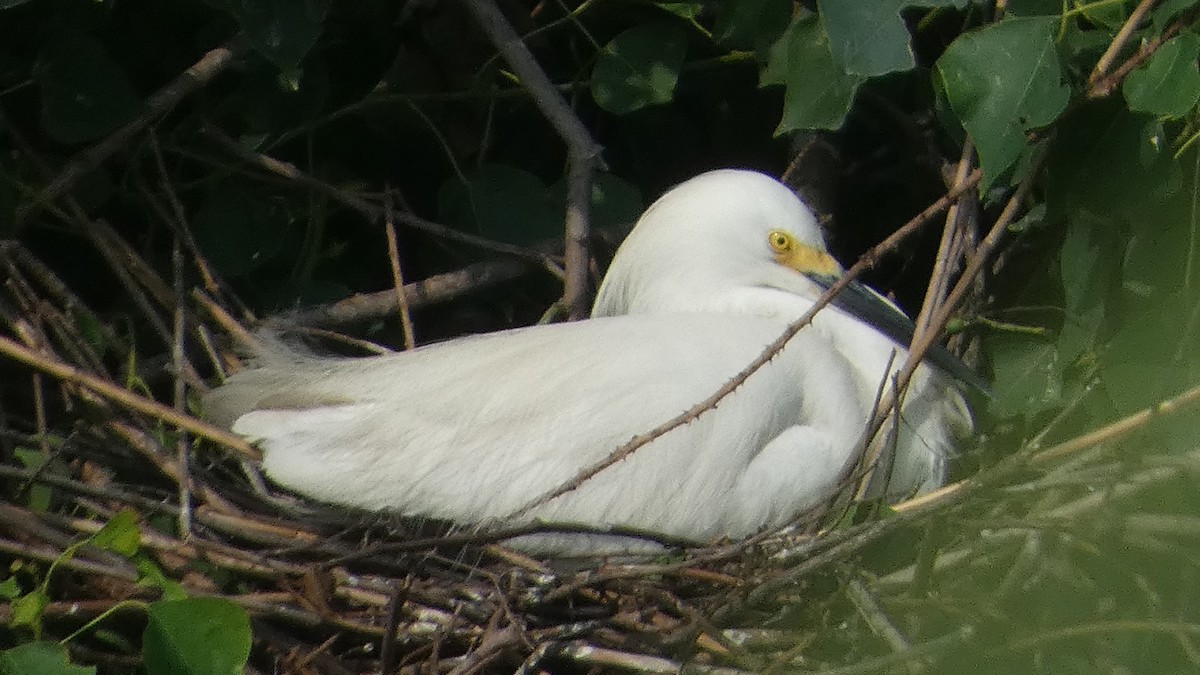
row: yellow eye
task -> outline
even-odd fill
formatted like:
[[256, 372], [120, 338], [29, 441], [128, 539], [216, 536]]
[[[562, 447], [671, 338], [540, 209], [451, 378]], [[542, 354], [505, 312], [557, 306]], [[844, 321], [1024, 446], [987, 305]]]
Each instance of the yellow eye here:
[[792, 250], [794, 242], [792, 235], [782, 230], [771, 230], [768, 235], [769, 244], [774, 251], [778, 253], [784, 253]]

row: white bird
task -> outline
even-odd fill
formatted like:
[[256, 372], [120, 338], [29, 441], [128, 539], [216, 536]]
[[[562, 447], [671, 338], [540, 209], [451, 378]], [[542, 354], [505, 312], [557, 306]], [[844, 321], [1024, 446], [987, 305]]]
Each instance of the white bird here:
[[[625, 443], [679, 415], [727, 383], [809, 308], [842, 269], [828, 253], [814, 217], [790, 190], [767, 175], [723, 169], [701, 175], [670, 190], [648, 209], [621, 246], [600, 288], [591, 320], [524, 328], [454, 340], [394, 354], [361, 358], [316, 357], [270, 347], [255, 364], [206, 396], [206, 414], [262, 448], [264, 471], [278, 484], [323, 502], [439, 519], [484, 528], [542, 522], [639, 529], [694, 542], [743, 537], [785, 523], [829, 497], [857, 461], [856, 447], [883, 381], [904, 362], [904, 315], [877, 295], [853, 286], [716, 407], [652, 441], [564, 494], [526, 510], [531, 500], [563, 485]], [[970, 431], [970, 414], [953, 377], [925, 363], [917, 370], [904, 400], [887, 496], [892, 499], [940, 486], [956, 440]], [[521, 547], [543, 553], [642, 550], [645, 544], [604, 536], [542, 535], [514, 540]], [[888, 319], [885, 333], [862, 318], [864, 307]], [[951, 370], [963, 367], [940, 351], [939, 362]]]

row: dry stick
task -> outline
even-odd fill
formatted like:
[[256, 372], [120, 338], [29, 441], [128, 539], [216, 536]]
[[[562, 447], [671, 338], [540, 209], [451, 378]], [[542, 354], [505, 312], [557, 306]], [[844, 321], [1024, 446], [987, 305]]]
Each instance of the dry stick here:
[[[80, 495], [109, 502], [119, 501], [126, 504], [132, 504], [141, 510], [168, 515], [175, 513], [175, 508], [170, 503], [125, 491], [119, 488], [106, 485], [94, 485], [39, 470], [31, 470], [0, 464], [0, 477], [10, 478], [25, 483], [39, 483]], [[30, 437], [30, 441], [37, 437]]]
[[851, 579], [846, 589], [847, 595], [871, 630], [886, 643], [893, 652], [904, 652], [911, 648], [911, 644], [907, 637], [903, 634], [879, 603], [877, 599], [861, 578], [857, 577]]
[[192, 289], [192, 299], [203, 308], [216, 323], [229, 335], [234, 338], [240, 348], [248, 352], [253, 353], [259, 349], [259, 341], [242, 324], [215, 301], [197, 288]]
[[568, 187], [565, 232], [565, 258], [566, 280], [562, 302], [566, 305], [573, 319], [583, 318], [588, 312], [588, 260], [589, 214], [594, 170], [603, 163], [600, 157], [601, 150], [570, 106], [537, 63], [527, 47], [492, 0], [462, 0], [462, 4], [475, 15], [478, 25], [502, 54], [543, 115], [567, 145], [568, 163]]
[[[126, 421], [116, 419], [111, 417], [104, 422], [104, 427], [117, 437], [125, 447], [135, 450], [162, 473], [177, 484], [181, 483], [185, 476], [174, 456], [167, 453], [150, 432], [142, 427]], [[201, 485], [193, 485], [191, 491], [193, 496], [215, 509], [219, 509], [229, 512], [237, 512], [236, 508], [219, 494]]]
[[163, 192], [171, 209], [169, 214], [154, 197], [142, 180], [137, 180], [137, 185], [148, 203], [164, 223], [171, 227], [187, 249], [200, 276], [204, 289], [211, 294], [218, 295], [222, 286], [217, 275], [201, 251], [187, 223], [186, 212], [176, 193], [170, 184], [164, 158], [157, 140], [157, 134], [152, 132], [150, 136], [151, 140], [155, 167], [161, 179]]
[[[91, 574], [99, 574], [131, 582], [136, 581], [139, 575], [132, 565], [126, 566], [108, 565], [77, 557], [61, 559], [63, 551], [59, 548], [38, 546], [6, 539], [0, 539], [0, 552], [27, 560], [35, 560], [55, 564], [64, 569], [69, 569]], [[2, 607], [6, 607], [11, 613], [11, 603], [5, 603]], [[1, 614], [5, 610], [0, 609]]]
[[[181, 225], [175, 228], [171, 252], [173, 304], [173, 339], [171, 347], [171, 356], [174, 374], [173, 391], [173, 405], [176, 411], [186, 413], [186, 385], [184, 377], [184, 344], [187, 327], [185, 308], [187, 304], [184, 285], [183, 239], [183, 209], [170, 183], [156, 133], [150, 129], [149, 138], [153, 156], [162, 181], [162, 188], [174, 210], [175, 220]], [[179, 530], [184, 540], [191, 538], [192, 508], [190, 457], [190, 444], [187, 432], [182, 429], [176, 441], [176, 465], [179, 471], [177, 483], [179, 499], [177, 518]]]
[[1174, 22], [1160, 35], [1153, 38], [1136, 53], [1110, 74], [1090, 84], [1085, 94], [1088, 99], [1102, 98], [1110, 95], [1129, 73], [1147, 60], [1165, 43], [1186, 27], [1194, 20], [1197, 10], [1190, 9]]
[[[976, 249], [964, 272], [941, 306], [934, 314], [928, 330], [916, 333], [908, 349], [908, 355], [895, 379], [895, 383], [876, 407], [871, 419], [859, 440], [856, 452], [864, 453], [906, 389], [923, 357], [965, 296], [975, 277], [980, 273], [1008, 226], [1013, 220], [1032, 187], [1040, 157], [1035, 157], [1022, 182], [1009, 200], [989, 232]], [[972, 175], [978, 175], [978, 169]]]
[[[141, 527], [141, 540], [145, 547], [166, 552], [192, 560], [201, 560], [225, 568], [263, 578], [273, 578], [282, 575], [302, 576], [311, 570], [306, 564], [286, 562], [272, 559], [232, 546], [196, 538], [186, 544], [148, 528]], [[332, 578], [357, 601], [379, 606], [386, 602], [388, 594], [356, 588], [364, 579], [343, 571], [335, 571]], [[49, 516], [44, 514], [36, 515], [24, 509], [9, 506], [0, 510], [0, 519], [12, 523], [24, 523], [14, 527], [26, 533], [41, 527], [41, 521]], [[88, 519], [71, 519], [55, 517], [58, 523], [80, 533], [92, 534], [99, 530], [104, 524]], [[330, 619], [329, 623], [340, 624], [359, 633], [376, 634], [380, 631], [374, 627]], [[61, 551], [52, 554], [31, 548], [15, 551], [37, 558], [52, 560], [61, 555]], [[114, 571], [97, 567], [85, 560], [89, 571], [112, 576]], [[241, 525], [225, 529], [230, 533], [241, 534], [248, 521], [243, 520]], [[322, 620], [314, 615], [305, 615], [313, 618], [301, 622], [311, 626], [322, 624]], [[273, 613], [270, 607], [259, 605], [248, 605], [259, 612]], [[58, 546], [65, 545], [67, 538], [65, 534], [54, 537]], [[278, 594], [277, 602], [291, 599], [293, 594]], [[90, 491], [85, 485], [73, 484], [73, 490]], [[151, 500], [145, 500], [153, 510], [162, 510]], [[206, 512], [202, 509], [198, 513], [202, 522]], [[414, 602], [423, 602], [422, 598], [416, 597]], [[264, 598], [264, 593], [252, 597]], [[275, 610], [285, 609], [276, 605]], [[243, 602], [234, 596], [234, 601]]]
[[572, 641], [550, 651], [553, 655], [586, 665], [605, 670], [617, 669], [639, 673], [670, 674], [685, 673], [694, 673], [698, 675], [749, 675], [750, 671], [731, 668], [706, 665], [698, 663], [685, 663], [656, 656], [627, 652], [596, 646], [583, 641]]
[[[361, 634], [371, 634], [379, 631], [371, 626], [340, 620], [330, 620], [315, 613], [292, 607], [285, 607], [278, 603], [294, 597], [293, 593], [273, 593], [275, 594], [225, 595], [220, 596], [242, 605], [255, 614], [263, 614], [285, 619], [292, 623], [312, 627], [318, 626], [328, 622]], [[139, 576], [133, 566], [108, 565], [78, 557], [61, 560], [62, 550], [57, 547], [41, 547], [0, 539], [0, 551], [27, 559], [58, 563], [61, 567], [91, 574], [97, 574], [132, 582]], [[196, 595], [205, 596], [214, 595], [201, 589], [189, 588]], [[253, 570], [230, 565], [234, 569], [244, 572]], [[142, 540], [149, 545], [153, 545], [155, 538]], [[0, 619], [4, 618], [5, 607], [0, 607]], [[304, 573], [302, 568], [292, 573], [298, 575]], [[61, 605], [70, 607], [73, 603], [61, 603]], [[223, 560], [211, 559], [219, 565]], [[149, 532], [143, 532], [144, 538]]]
[[[955, 239], [955, 233], [961, 226], [962, 220], [959, 216], [963, 208], [961, 202], [955, 202], [947, 211], [943, 233], [938, 252], [922, 306], [914, 322], [917, 332], [927, 330], [934, 310], [942, 304], [948, 291], [951, 277], [958, 267], [957, 261], [952, 262], [952, 243]], [[974, 145], [968, 141], [964, 145], [963, 150], [949, 189], [954, 189], [963, 184], [975, 163]]]
[[[527, 261], [503, 259], [473, 264], [455, 271], [437, 275], [423, 280], [406, 284], [403, 289], [406, 303], [410, 310], [445, 301], [467, 293], [515, 279], [529, 272], [533, 268]], [[398, 310], [396, 293], [394, 289], [370, 293], [358, 294], [331, 304], [289, 315], [289, 322], [307, 325], [347, 324], [371, 319], [390, 314]]]
[[[832, 301], [834, 297], [867, 269], [873, 266], [880, 256], [893, 248], [928, 220], [974, 188], [981, 178], [981, 173], [977, 168], [964, 183], [935, 202], [860, 257], [856, 263], [832, 284], [802, 316], [788, 325], [787, 329], [763, 350], [761, 354], [715, 393], [665, 423], [646, 433], [638, 435], [597, 462], [579, 472], [567, 482], [534, 498], [502, 520], [510, 520], [519, 518], [538, 506], [576, 489], [589, 479], [656, 439], [675, 429], [688, 423], [715, 406], [744, 383], [747, 378], [774, 358], [792, 337], [809, 324], [817, 313]], [[893, 404], [889, 401], [885, 410]]]
[[50, 344], [51, 334], [57, 341], [59, 347], [67, 353], [67, 358], [86, 370], [96, 373], [105, 373], [105, 367], [100, 357], [79, 331], [77, 320], [67, 314], [67, 308], [59, 308], [41, 298], [24, 274], [10, 265], [7, 287], [18, 306], [19, 315], [7, 307], [2, 308], [13, 327], [23, 324], [33, 326], [27, 322], [26, 317], [37, 321], [38, 338], [34, 341], [25, 338], [25, 344], [45, 347]]
[[[171, 291], [158, 277], [156, 272], [143, 260], [113, 228], [103, 221], [89, 219], [72, 196], [64, 199], [77, 222], [141, 310], [144, 317], [158, 335], [167, 349], [171, 349], [174, 341], [172, 334], [156, 311], [152, 302], [140, 289], [144, 287], [159, 305], [169, 311], [174, 312], [175, 308]], [[205, 386], [203, 379], [193, 365], [186, 358], [181, 361], [181, 374], [192, 387], [202, 390]]]
[[198, 61], [166, 85], [146, 99], [143, 112], [139, 117], [123, 126], [95, 145], [76, 155], [36, 196], [32, 202], [17, 209], [15, 219], [18, 224], [27, 220], [43, 205], [53, 202], [69, 190], [78, 180], [128, 143], [131, 138], [143, 130], [154, 120], [166, 114], [185, 97], [198, 90], [231, 65], [246, 49], [244, 42], [236, 38], [224, 45], [208, 52]]
[[[183, 375], [184, 349], [184, 338], [186, 330], [185, 293], [183, 278], [183, 257], [180, 236], [175, 236], [172, 248], [172, 262], [176, 300], [173, 325], [175, 339], [173, 342], [171, 355], [174, 372], [173, 406], [182, 414], [186, 412], [186, 385]], [[177, 461], [181, 474], [178, 484], [180, 505], [178, 516], [178, 522], [182, 538], [186, 540], [191, 537], [192, 503], [190, 491], [192, 482], [190, 467], [190, 442], [186, 430], [180, 430], [179, 436], [176, 440], [176, 449]]]
[[[1070, 455], [1101, 443], [1119, 440], [1146, 426], [1160, 417], [1176, 413], [1200, 400], [1200, 384], [1170, 398], [1104, 426], [1043, 450], [1025, 454], [1015, 459], [1012, 470], [1025, 466], [1038, 466]], [[922, 512], [932, 508], [942, 507], [953, 502], [983, 482], [977, 477], [950, 484], [937, 490], [892, 506], [899, 513]], [[988, 474], [1011, 470], [1006, 464]]]
[[107, 322], [101, 320], [91, 308], [80, 298], [59, 278], [55, 272], [20, 243], [14, 240], [2, 240], [0, 244], [0, 255], [8, 259], [10, 264], [18, 265], [41, 285], [42, 289], [48, 292], [64, 310], [71, 314], [79, 313], [86, 317], [94, 330], [99, 331], [105, 340], [110, 342], [115, 341], [115, 334]]
[[[201, 251], [189, 227], [185, 210], [171, 184], [156, 133], [151, 132], [150, 137], [155, 167], [161, 180], [163, 192], [170, 207], [169, 213], [141, 179], [137, 180], [137, 186], [151, 207], [172, 230], [178, 243], [185, 247], [189, 253], [193, 264], [199, 273], [204, 288], [214, 295], [220, 295], [224, 285]], [[195, 320], [193, 329], [195, 338], [203, 347], [215, 369], [224, 376], [226, 367], [217, 356], [203, 321]], [[181, 287], [182, 265], [177, 273], [177, 282], [173, 303], [175, 311], [183, 311], [186, 319], [188, 305]], [[234, 296], [232, 301], [244, 315], [251, 315], [250, 311]], [[200, 386], [201, 391], [207, 390]], [[135, 178], [141, 178], [139, 173]]]
[[67, 364], [50, 360], [34, 351], [4, 336], [0, 336], [0, 353], [6, 356], [66, 382], [83, 387], [123, 407], [149, 415], [230, 449], [242, 457], [254, 460], [262, 459], [260, 453], [239, 437], [195, 418], [85, 373]]
[[[201, 131], [225, 150], [251, 165], [294, 183], [330, 197], [335, 201], [356, 211], [370, 222], [379, 222], [384, 214], [384, 208], [354, 192], [337, 187], [307, 174], [290, 164], [261, 153], [250, 151], [214, 127], [206, 126]], [[396, 211], [393, 216], [402, 224], [438, 237], [467, 244], [476, 247], [541, 262], [552, 257], [543, 253], [465, 233], [404, 211]]]
[[389, 260], [393, 277], [393, 289], [402, 329], [405, 349], [410, 350], [415, 347], [415, 333], [411, 313], [408, 305], [402, 271], [400, 264], [394, 221], [394, 213], [393, 194], [389, 185], [385, 190], [384, 197], [385, 219], [385, 231], [387, 242]]
[[1038, 465], [1064, 457], [1097, 444], [1122, 438], [1139, 429], [1158, 417], [1173, 414], [1188, 405], [1200, 400], [1200, 384], [1171, 398], [1160, 402], [1112, 423], [1040, 451], [1030, 457], [1029, 462], [1033, 465]]
[[1120, 29], [1104, 53], [1098, 61], [1088, 79], [1088, 87], [1093, 87], [1106, 73], [1116, 59], [1121, 49], [1123, 48], [1154, 4], [1156, 0], [1141, 0]]
[[[154, 305], [137, 284], [139, 280], [155, 297], [160, 304], [169, 309], [173, 309], [170, 292], [153, 271], [108, 224], [101, 220], [92, 220], [73, 197], [66, 195], [63, 200], [73, 222], [93, 244], [127, 292], [141, 310], [152, 329], [169, 349], [172, 342], [171, 333], [154, 309]], [[10, 125], [8, 129], [9, 134], [24, 155], [30, 159], [40, 173], [49, 175], [49, 170], [24, 137]], [[197, 387], [203, 387], [203, 380], [188, 361], [185, 372], [190, 384]]]
[[[950, 205], [947, 212], [934, 269], [931, 274], [922, 306], [914, 323], [914, 330], [909, 349], [928, 331], [933, 330], [936, 336], [940, 331], [941, 326], [934, 327], [932, 320], [934, 312], [944, 304], [952, 275], [958, 266], [949, 264], [951, 244], [960, 226], [961, 200]], [[890, 463], [894, 463], [895, 443], [870, 443], [880, 427], [874, 427], [865, 443], [857, 453], [860, 457], [858, 464], [864, 475], [858, 479], [857, 499], [862, 499], [875, 488], [886, 485], [888, 477], [885, 471], [882, 475], [877, 471], [884, 453], [889, 453]], [[971, 174], [974, 158], [973, 145], [968, 138], [964, 146], [952, 183], [946, 187], [952, 190], [960, 188]], [[897, 376], [893, 376], [892, 390], [901, 394], [890, 397], [893, 423], [892, 427], [893, 435], [897, 434], [900, 421], [899, 413], [907, 381], [901, 382]], [[887, 391], [886, 381], [881, 383], [874, 409], [877, 415], [883, 409], [883, 397]], [[925, 350], [916, 353], [910, 352], [910, 360], [920, 361]], [[892, 373], [892, 367], [890, 362], [886, 371]]]

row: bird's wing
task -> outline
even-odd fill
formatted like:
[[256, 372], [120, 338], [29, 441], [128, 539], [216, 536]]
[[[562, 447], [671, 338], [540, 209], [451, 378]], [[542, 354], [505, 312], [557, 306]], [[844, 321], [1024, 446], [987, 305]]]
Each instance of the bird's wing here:
[[[260, 369], [239, 374], [209, 396], [206, 407], [264, 449], [266, 473], [285, 486], [325, 501], [477, 523], [504, 517], [533, 498], [565, 482], [624, 443], [682, 413], [729, 381], [783, 330], [783, 323], [772, 319], [694, 314], [616, 317], [509, 331], [439, 344], [400, 354], [358, 359], [276, 358]], [[861, 403], [847, 387], [843, 358], [820, 338], [803, 331], [783, 352], [714, 409], [662, 437], [532, 514], [553, 520], [641, 527], [699, 539], [737, 523], [743, 535], [767, 523], [742, 501], [772, 499], [775, 513], [792, 513], [839, 478], [826, 467], [847, 464], [830, 453], [849, 454], [863, 418]], [[772, 473], [771, 460], [754, 465], [761, 451], [785, 432], [800, 426], [812, 430], [785, 443], [789, 460]], [[772, 476], [773, 493], [764, 495], [747, 475]]]

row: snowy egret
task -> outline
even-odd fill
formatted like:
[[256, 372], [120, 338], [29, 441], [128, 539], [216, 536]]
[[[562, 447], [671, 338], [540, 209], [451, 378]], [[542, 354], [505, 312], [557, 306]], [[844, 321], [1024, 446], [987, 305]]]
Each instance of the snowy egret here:
[[[265, 473], [281, 485], [321, 501], [487, 527], [540, 521], [638, 529], [701, 543], [720, 536], [736, 538], [784, 523], [828, 496], [857, 460], [856, 446], [881, 384], [903, 361], [903, 315], [879, 296], [855, 286], [715, 408], [652, 441], [564, 494], [524, 511], [530, 499], [552, 491], [626, 442], [685, 411], [729, 381], [810, 306], [842, 269], [827, 252], [814, 217], [789, 189], [764, 174], [724, 169], [701, 175], [670, 190], [648, 209], [617, 253], [599, 292], [591, 320], [468, 337], [400, 353], [362, 358], [328, 358], [268, 347], [252, 369], [237, 374], [206, 397], [207, 415], [262, 447]], [[970, 430], [970, 415], [952, 377], [924, 363], [916, 372], [903, 406], [888, 495], [893, 498], [939, 486], [956, 439]], [[521, 538], [517, 544], [543, 553], [638, 549], [626, 539], [564, 534]], [[865, 318], [864, 308], [887, 320], [884, 333]]]

